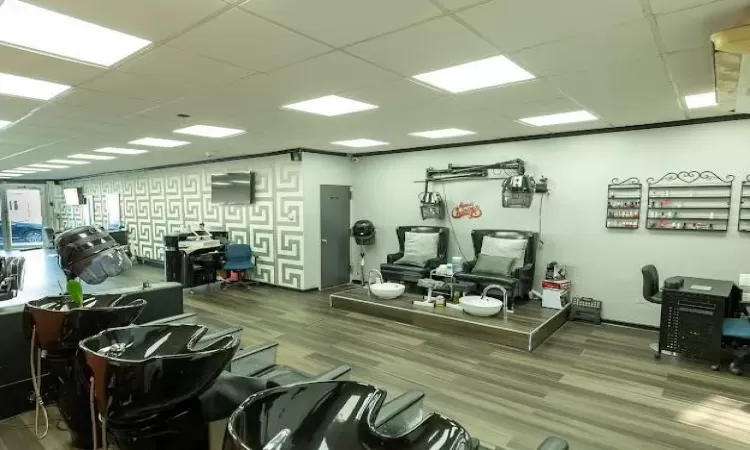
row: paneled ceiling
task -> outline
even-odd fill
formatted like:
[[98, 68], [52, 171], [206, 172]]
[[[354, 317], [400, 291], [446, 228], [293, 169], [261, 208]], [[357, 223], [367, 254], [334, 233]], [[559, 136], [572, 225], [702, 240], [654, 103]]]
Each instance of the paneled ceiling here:
[[[188, 162], [260, 153], [299, 147], [351, 153], [578, 130], [636, 125], [729, 114], [715, 107], [687, 110], [683, 96], [713, 91], [713, 71], [709, 34], [750, 19], [750, 0], [247, 0], [28, 0], [32, 4], [154, 42], [110, 69], [0, 45], [0, 71], [74, 86], [68, 92], [47, 102], [0, 95], [0, 119], [15, 122], [0, 131], [0, 170], [13, 169], [103, 147], [134, 147], [127, 142], [147, 136], [187, 140], [192, 144], [172, 149], [149, 148], [150, 153], [27, 175], [17, 180], [54, 179]], [[412, 80], [411, 76], [502, 54], [536, 76], [534, 80], [458, 94], [449, 93]], [[379, 106], [375, 109], [331, 118], [280, 108], [284, 105], [333, 94]], [[596, 121], [539, 128], [517, 122], [520, 118], [566, 112], [585, 109], [600, 119]], [[221, 140], [173, 134], [173, 130], [197, 124], [245, 129], [247, 133]], [[408, 135], [413, 132], [455, 127], [473, 131], [475, 135], [433, 140]], [[389, 142], [385, 146], [357, 149], [336, 146], [330, 142], [360, 138]]]

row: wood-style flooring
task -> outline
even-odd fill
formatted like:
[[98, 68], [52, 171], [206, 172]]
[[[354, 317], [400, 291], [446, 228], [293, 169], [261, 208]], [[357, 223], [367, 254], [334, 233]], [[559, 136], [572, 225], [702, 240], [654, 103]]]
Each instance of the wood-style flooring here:
[[[394, 395], [414, 388], [427, 392], [426, 407], [455, 418], [486, 444], [505, 449], [535, 449], [548, 434], [566, 438], [574, 449], [684, 449], [725, 450], [750, 448], [750, 377], [737, 377], [726, 372], [712, 372], [705, 363], [670, 359], [654, 360], [647, 345], [656, 339], [656, 332], [611, 326], [568, 323], [533, 353], [451, 335], [438, 333], [391, 321], [329, 308], [327, 301], [329, 292], [302, 293], [261, 286], [246, 290], [199, 292], [186, 298], [186, 309], [212, 321], [243, 325], [243, 346], [270, 341], [280, 342], [279, 362], [310, 372], [320, 372], [340, 364], [351, 365], [354, 379], [383, 387]], [[28, 430], [0, 426], [0, 449], [58, 450], [64, 448], [65, 433], [52, 429], [49, 438], [39, 444]], [[7, 423], [13, 426], [33, 423], [33, 414], [28, 413]]]

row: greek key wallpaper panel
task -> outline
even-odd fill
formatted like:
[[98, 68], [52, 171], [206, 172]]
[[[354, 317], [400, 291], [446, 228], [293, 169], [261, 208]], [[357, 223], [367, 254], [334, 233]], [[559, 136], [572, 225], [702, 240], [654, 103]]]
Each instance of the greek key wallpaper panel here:
[[[260, 158], [163, 170], [157, 170], [118, 175], [95, 177], [66, 181], [56, 189], [55, 202], [62, 226], [66, 228], [83, 225], [83, 206], [66, 206], [62, 192], [63, 187], [83, 187], [85, 195], [91, 197], [94, 223], [105, 225], [108, 217], [106, 193], [120, 193], [121, 219], [131, 231], [130, 239], [132, 251], [140, 257], [156, 260], [164, 260], [163, 236], [187, 227], [196, 228], [201, 221], [209, 228], [227, 229], [232, 242], [250, 244], [257, 256], [257, 264], [253, 278], [267, 283], [299, 289], [304, 287], [304, 262], [302, 176], [301, 163], [289, 161], [288, 155]], [[221, 205], [211, 203], [211, 174], [251, 170], [256, 173], [256, 197], [253, 205]]]

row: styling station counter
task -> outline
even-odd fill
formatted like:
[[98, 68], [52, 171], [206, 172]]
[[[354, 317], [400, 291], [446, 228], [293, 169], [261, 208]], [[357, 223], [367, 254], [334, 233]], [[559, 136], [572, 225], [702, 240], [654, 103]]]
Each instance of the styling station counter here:
[[517, 305], [513, 313], [509, 313], [505, 319], [502, 314], [489, 317], [473, 316], [452, 308], [443, 306], [430, 307], [416, 306], [411, 302], [421, 300], [420, 296], [407, 293], [395, 299], [385, 300], [370, 295], [366, 289], [359, 287], [329, 295], [330, 307], [389, 319], [399, 322], [437, 331], [477, 339], [521, 349], [532, 351], [540, 345], [567, 321], [570, 309], [569, 304], [560, 310], [542, 308], [538, 302], [534, 301]]

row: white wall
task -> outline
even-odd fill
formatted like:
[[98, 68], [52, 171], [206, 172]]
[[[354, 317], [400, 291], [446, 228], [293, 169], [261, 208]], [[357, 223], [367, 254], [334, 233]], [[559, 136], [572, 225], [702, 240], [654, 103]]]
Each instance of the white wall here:
[[[736, 280], [740, 272], [750, 272], [750, 233], [737, 232], [737, 210], [742, 179], [750, 173], [750, 120], [690, 126], [446, 149], [381, 156], [366, 157], [355, 166], [353, 218], [370, 218], [377, 228], [377, 243], [367, 251], [367, 269], [376, 268], [398, 247], [395, 231], [396, 226], [429, 223], [448, 226], [448, 222], [422, 221], [419, 215], [417, 196], [424, 184], [413, 182], [423, 178], [426, 167], [444, 168], [449, 164], [486, 164], [516, 158], [526, 161], [529, 173], [537, 177], [543, 175], [549, 178], [550, 195], [544, 198], [542, 214], [542, 245], [537, 256], [537, 285], [542, 278], [543, 269], [547, 262], [559, 261], [567, 266], [575, 295], [591, 296], [604, 301], [603, 315], [606, 319], [633, 323], [657, 325], [659, 307], [643, 301], [640, 268], [649, 262], [656, 265], [662, 278], [679, 275]], [[661, 177], [664, 173], [682, 170], [710, 170], [721, 175], [736, 175], [729, 232], [721, 233], [645, 230], [645, 203], [640, 228], [636, 230], [613, 230], [605, 228], [607, 186], [612, 178], [639, 177], [645, 186], [647, 177]], [[484, 228], [538, 230], [539, 195], [529, 210], [501, 208], [501, 187], [499, 181], [458, 181], [444, 184], [449, 209], [460, 201], [474, 201], [480, 204], [484, 215], [478, 220], [454, 220], [452, 234], [468, 259], [473, 257], [469, 230]], [[459, 254], [458, 246], [452, 237], [450, 256]], [[442, 191], [443, 185], [435, 183], [435, 190]]]
[[305, 244], [304, 260], [305, 274], [305, 289], [320, 288], [321, 251], [320, 244], [321, 239], [320, 220], [320, 185], [335, 185], [352, 186], [354, 182], [354, 164], [346, 157], [325, 155], [313, 153], [303, 153], [303, 198], [304, 202]]

